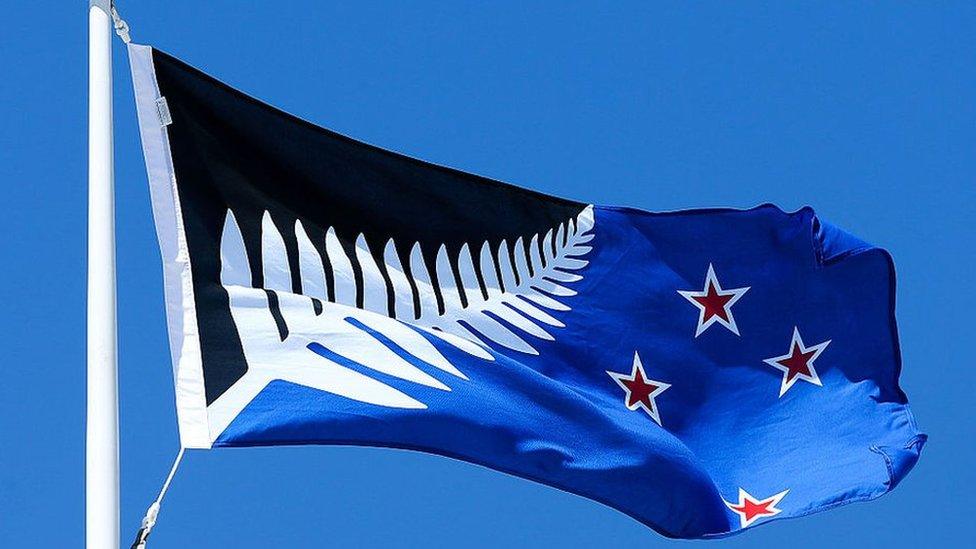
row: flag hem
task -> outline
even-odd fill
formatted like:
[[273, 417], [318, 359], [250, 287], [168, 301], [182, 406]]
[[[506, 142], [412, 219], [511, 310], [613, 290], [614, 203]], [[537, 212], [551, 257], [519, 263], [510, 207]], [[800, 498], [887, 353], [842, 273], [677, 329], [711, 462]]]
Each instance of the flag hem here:
[[202, 360], [190, 264], [175, 177], [166, 126], [160, 121], [157, 100], [161, 97], [156, 79], [151, 46], [129, 44], [128, 51], [141, 139], [147, 170], [154, 221], [162, 257], [166, 312], [174, 377], [177, 419], [182, 447], [208, 449], [212, 446], [206, 407]]

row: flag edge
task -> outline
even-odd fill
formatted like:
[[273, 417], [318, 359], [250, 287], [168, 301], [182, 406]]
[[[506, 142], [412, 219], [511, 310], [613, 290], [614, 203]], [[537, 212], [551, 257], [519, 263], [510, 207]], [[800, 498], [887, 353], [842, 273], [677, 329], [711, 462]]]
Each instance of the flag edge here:
[[208, 449], [212, 447], [205, 398], [202, 358], [190, 264], [176, 187], [176, 180], [166, 128], [159, 120], [156, 101], [161, 97], [156, 79], [151, 46], [129, 43], [128, 50], [141, 142], [146, 165], [154, 223], [162, 258], [167, 324], [174, 379], [177, 420], [181, 445], [185, 448]]

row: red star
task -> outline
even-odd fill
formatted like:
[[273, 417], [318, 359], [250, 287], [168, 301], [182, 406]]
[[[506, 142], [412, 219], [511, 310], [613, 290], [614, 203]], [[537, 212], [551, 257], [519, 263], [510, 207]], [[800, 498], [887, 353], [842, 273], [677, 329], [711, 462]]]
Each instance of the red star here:
[[636, 351], [630, 376], [629, 374], [606, 371], [626, 393], [624, 402], [627, 408], [631, 410], [643, 409], [652, 419], [660, 425], [662, 424], [656, 404], [655, 398], [669, 388], [670, 384], [659, 381], [651, 380], [647, 377], [639, 357]]
[[741, 528], [746, 528], [758, 519], [775, 515], [781, 512], [776, 506], [789, 490], [785, 490], [761, 501], [753, 497], [740, 487], [738, 495], [738, 503], [725, 502], [728, 507], [739, 516]]
[[830, 343], [830, 340], [809, 347], [805, 346], [797, 329], [795, 326], [788, 354], [767, 359], [763, 362], [782, 371], [783, 375], [779, 396], [781, 397], [794, 385], [797, 380], [803, 380], [818, 386], [822, 386], [819, 376], [814, 366], [814, 362]]
[[638, 369], [633, 372], [634, 377], [631, 379], [622, 378], [621, 381], [630, 392], [628, 397], [627, 406], [631, 407], [635, 406], [639, 403], [643, 403], [648, 406], [652, 405], [650, 395], [659, 388], [659, 385], [649, 382], [643, 377], [643, 373]]
[[778, 360], [777, 362], [786, 368], [787, 381], [791, 381], [797, 376], [801, 374], [808, 377], [812, 377], [813, 373], [809, 364], [810, 361], [817, 352], [813, 350], [806, 352], [802, 352], [800, 345], [794, 345], [789, 358]]
[[697, 337], [709, 327], [716, 322], [724, 326], [738, 336], [739, 332], [730, 308], [751, 288], [747, 287], [725, 290], [721, 286], [715, 274], [713, 266], [709, 264], [704, 287], [702, 291], [678, 290], [678, 293], [699, 309], [699, 317], [695, 335]]
[[735, 297], [730, 294], [719, 294], [718, 290], [711, 280], [707, 280], [707, 288], [704, 295], [693, 295], [690, 297], [704, 308], [704, 316], [706, 321], [717, 315], [722, 320], [728, 321], [730, 317], [729, 313], [726, 309], [727, 304]]

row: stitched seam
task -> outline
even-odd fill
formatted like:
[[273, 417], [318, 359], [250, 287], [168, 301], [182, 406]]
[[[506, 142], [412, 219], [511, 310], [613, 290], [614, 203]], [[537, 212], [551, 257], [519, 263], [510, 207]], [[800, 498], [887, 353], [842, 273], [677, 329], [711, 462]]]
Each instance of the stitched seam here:
[[880, 455], [884, 460], [888, 476], [887, 486], [889, 490], [893, 486], [894, 482], [894, 477], [893, 466], [891, 458], [884, 451], [881, 447], [875, 445], [871, 445], [870, 448], [871, 451]]

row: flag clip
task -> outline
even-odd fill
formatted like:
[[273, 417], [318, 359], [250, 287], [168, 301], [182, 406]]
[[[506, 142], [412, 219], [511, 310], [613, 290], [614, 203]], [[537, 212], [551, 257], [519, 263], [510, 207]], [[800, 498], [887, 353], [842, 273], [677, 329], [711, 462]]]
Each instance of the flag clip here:
[[129, 25], [120, 16], [116, 8], [114, 0], [110, 5], [110, 10], [114, 28], [117, 35], [122, 39], [124, 43], [129, 44], [131, 41]]
[[165, 97], [158, 97], [155, 102], [158, 116], [161, 126], [167, 126], [173, 123], [168, 105]]
[[148, 538], [158, 519], [162, 501], [181, 462], [186, 448], [181, 447], [156, 499], [148, 508], [136, 536], [135, 540], [129, 549], [146, 549]]

